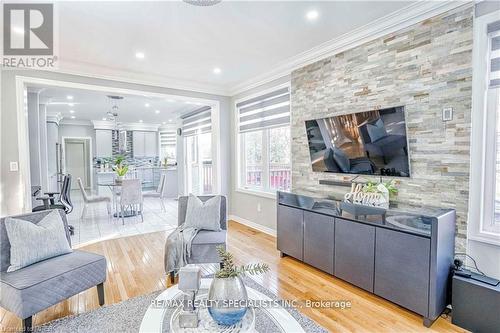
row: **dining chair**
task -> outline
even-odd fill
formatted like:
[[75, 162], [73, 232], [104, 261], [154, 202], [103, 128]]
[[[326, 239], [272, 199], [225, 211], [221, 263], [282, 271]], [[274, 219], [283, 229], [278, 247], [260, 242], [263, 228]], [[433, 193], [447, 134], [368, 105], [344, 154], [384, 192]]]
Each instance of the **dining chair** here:
[[143, 205], [142, 184], [140, 179], [124, 179], [122, 182], [120, 200], [120, 209], [123, 226], [124, 224], [124, 219], [125, 207], [129, 206], [132, 211], [137, 211], [137, 208], [139, 208], [139, 212], [141, 216], [141, 220], [143, 223]]
[[149, 191], [143, 192], [143, 197], [146, 198], [159, 198], [161, 207], [164, 212], [166, 211], [164, 200], [166, 193], [166, 188], [167, 190], [166, 183], [166, 176], [165, 174], [161, 174], [159, 183], [157, 189], [153, 191]]
[[109, 197], [105, 196], [100, 196], [88, 195], [85, 190], [81, 178], [77, 178], [77, 183], [82, 194], [82, 195], [84, 202], [81, 215], [81, 219], [83, 219], [87, 211], [89, 203], [90, 204], [98, 204], [104, 202], [106, 203], [108, 215], [112, 214], [111, 213], [111, 200]]

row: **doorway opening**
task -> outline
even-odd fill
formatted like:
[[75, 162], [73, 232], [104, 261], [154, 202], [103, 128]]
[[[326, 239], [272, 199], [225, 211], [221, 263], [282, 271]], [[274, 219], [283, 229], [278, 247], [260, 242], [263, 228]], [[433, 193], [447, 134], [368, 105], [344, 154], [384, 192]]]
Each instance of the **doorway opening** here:
[[92, 180], [92, 139], [89, 137], [62, 137], [63, 145], [63, 169], [64, 174], [72, 174], [72, 180], [71, 189], [73, 190], [78, 189], [77, 179], [81, 178], [84, 188], [91, 189], [93, 181]]

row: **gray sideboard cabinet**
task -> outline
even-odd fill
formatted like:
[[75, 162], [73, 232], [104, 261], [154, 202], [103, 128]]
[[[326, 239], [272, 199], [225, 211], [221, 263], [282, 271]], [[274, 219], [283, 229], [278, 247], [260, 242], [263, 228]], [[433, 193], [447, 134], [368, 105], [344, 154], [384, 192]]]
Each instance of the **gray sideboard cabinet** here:
[[277, 245], [281, 252], [303, 261], [303, 211], [299, 209], [285, 206], [278, 206], [278, 218], [281, 222], [277, 227]]
[[374, 272], [374, 267], [375, 231], [375, 227], [342, 219], [336, 218], [335, 223], [336, 232], [335, 237], [335, 276], [340, 278], [370, 292], [373, 292]]
[[455, 210], [428, 207], [403, 205], [393, 206], [386, 210], [364, 206], [351, 207], [347, 204], [336, 200], [316, 198], [284, 192], [277, 192], [277, 247], [282, 256], [288, 255], [324, 271], [417, 313], [423, 316], [424, 325], [429, 327], [442, 312], [448, 303], [447, 295], [454, 254]]
[[334, 274], [334, 230], [335, 232], [334, 218], [325, 215], [304, 211], [304, 240], [303, 261], [330, 274]]

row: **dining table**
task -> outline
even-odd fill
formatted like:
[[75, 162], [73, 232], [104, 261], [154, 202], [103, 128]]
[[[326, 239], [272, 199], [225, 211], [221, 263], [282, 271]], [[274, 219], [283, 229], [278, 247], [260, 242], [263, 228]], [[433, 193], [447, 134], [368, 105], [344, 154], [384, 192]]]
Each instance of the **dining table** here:
[[[97, 183], [98, 186], [108, 187], [112, 194], [112, 204], [114, 212], [113, 213], [113, 217], [120, 218], [122, 217], [121, 212], [118, 208], [118, 202], [117, 198], [120, 193], [120, 189], [123, 182], [114, 180], [112, 181], [102, 181]], [[125, 209], [123, 213], [124, 218], [136, 216], [141, 212], [130, 207], [130, 209]], [[141, 183], [143, 187], [146, 185], [150, 185], [151, 181], [146, 181], [142, 180]]]

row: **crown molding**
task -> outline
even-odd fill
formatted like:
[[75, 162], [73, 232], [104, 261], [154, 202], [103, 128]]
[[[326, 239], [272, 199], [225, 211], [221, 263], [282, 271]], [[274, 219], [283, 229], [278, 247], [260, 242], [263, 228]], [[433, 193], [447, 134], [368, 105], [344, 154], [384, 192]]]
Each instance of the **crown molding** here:
[[230, 95], [233, 96], [270, 82], [292, 73], [293, 71], [315, 62], [361, 45], [367, 42], [400, 30], [451, 10], [467, 5], [471, 6], [475, 3], [472, 1], [419, 1], [349, 32], [290, 58], [273, 67], [273, 69], [263, 74], [235, 85], [230, 91]]
[[60, 59], [58, 67], [49, 71], [53, 72], [70, 75], [89, 77], [105, 80], [115, 81], [148, 86], [152, 86], [180, 90], [188, 92], [202, 93], [223, 96], [228, 96], [229, 91], [223, 87], [212, 83], [206, 83], [174, 78], [147, 73], [141, 73], [110, 68], [105, 66], [101, 66], [68, 60]]
[[112, 130], [119, 129], [117, 130], [140, 131], [158, 131], [160, 124], [142, 123], [119, 123], [116, 129], [114, 122], [98, 120], [92, 120], [91, 122], [95, 129], [102, 130]]
[[67, 125], [84, 126], [92, 126], [92, 125], [91, 121], [87, 120], [71, 119], [62, 118], [62, 119], [59, 124], [62, 125]]
[[46, 118], [46, 122], [50, 122], [55, 123], [58, 125], [59, 125], [62, 119], [62, 117], [61, 113], [47, 113]]

